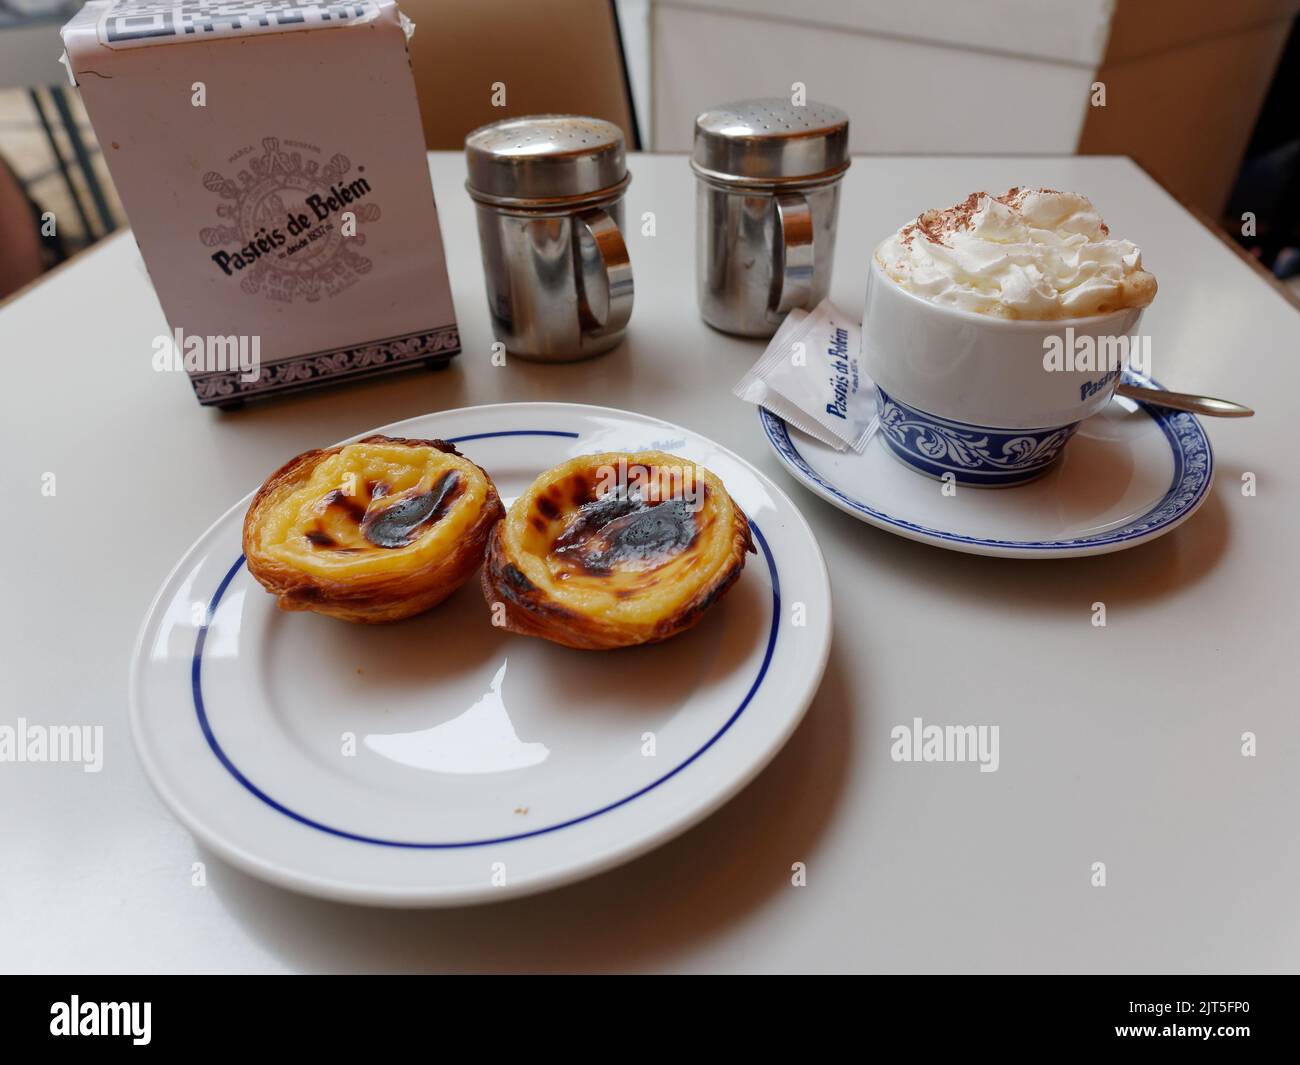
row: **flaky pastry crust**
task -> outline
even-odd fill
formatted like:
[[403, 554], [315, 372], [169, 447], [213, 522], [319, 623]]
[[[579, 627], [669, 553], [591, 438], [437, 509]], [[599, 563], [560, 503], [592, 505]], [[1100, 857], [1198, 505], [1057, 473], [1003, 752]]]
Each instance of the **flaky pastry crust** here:
[[661, 452], [607, 453], [578, 457], [541, 474], [491, 533], [480, 582], [495, 622], [513, 631], [579, 649], [602, 650], [663, 641], [694, 626], [740, 577], [748, 553], [754, 551], [748, 519], [712, 472], [688, 460]]
[[480, 565], [491, 528], [504, 517], [504, 509], [490, 476], [444, 441], [373, 436], [354, 443], [300, 454], [271, 475], [254, 496], [243, 525], [243, 547], [250, 572], [286, 611], [309, 610], [351, 622], [374, 623], [400, 620], [432, 608], [466, 582]]

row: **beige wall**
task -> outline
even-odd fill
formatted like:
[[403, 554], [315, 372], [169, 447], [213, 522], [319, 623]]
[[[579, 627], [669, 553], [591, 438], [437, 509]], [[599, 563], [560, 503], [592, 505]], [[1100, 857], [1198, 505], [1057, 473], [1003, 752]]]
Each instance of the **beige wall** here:
[[[584, 114], [612, 121], [623, 129], [629, 146], [633, 143], [631, 116], [611, 4], [604, 0], [399, 0], [402, 11], [417, 25], [409, 47], [428, 149], [461, 149], [466, 134], [476, 127], [507, 117], [548, 112]], [[505, 83], [507, 107], [501, 108], [492, 105], [492, 87], [495, 82]]]
[[1183, 0], [1127, 0], [1119, 4], [1108, 50], [1094, 78], [1105, 85], [1107, 106], [1087, 107], [1077, 150], [1083, 154], [1125, 154], [1133, 157], [1180, 199], [1213, 217], [1219, 216], [1230, 192], [1295, 15], [1300, 8], [1300, 0], [1239, 0], [1231, 4], [1187, 3]]

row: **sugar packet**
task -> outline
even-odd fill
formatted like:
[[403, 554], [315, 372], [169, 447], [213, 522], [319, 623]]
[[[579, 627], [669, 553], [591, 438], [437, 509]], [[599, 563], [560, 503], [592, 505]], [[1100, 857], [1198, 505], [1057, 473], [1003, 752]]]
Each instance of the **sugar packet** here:
[[754, 367], [732, 389], [739, 398], [760, 405], [789, 424], [838, 451], [863, 452], [877, 426], [874, 384], [863, 369], [860, 351], [861, 326], [825, 299], [811, 313], [796, 309], [789, 314]]

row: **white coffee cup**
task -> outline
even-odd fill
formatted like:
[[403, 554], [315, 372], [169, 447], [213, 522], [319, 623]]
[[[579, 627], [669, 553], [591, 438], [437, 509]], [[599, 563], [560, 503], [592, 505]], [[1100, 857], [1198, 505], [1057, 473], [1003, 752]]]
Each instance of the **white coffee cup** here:
[[893, 452], [921, 472], [941, 478], [950, 473], [958, 483], [991, 487], [1018, 484], [1047, 472], [1080, 422], [1109, 404], [1143, 310], [1137, 307], [1089, 317], [1047, 320], [1009, 319], [943, 306], [908, 291], [886, 275], [873, 255], [868, 282], [862, 334], [863, 365], [877, 386], [882, 434]]

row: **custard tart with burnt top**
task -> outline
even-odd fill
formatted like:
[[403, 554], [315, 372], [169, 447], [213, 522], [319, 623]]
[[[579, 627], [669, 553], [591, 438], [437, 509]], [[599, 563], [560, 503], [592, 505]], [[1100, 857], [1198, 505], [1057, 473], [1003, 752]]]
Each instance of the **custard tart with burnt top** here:
[[255, 495], [243, 525], [243, 545], [250, 573], [277, 598], [281, 609], [314, 611], [347, 621], [369, 623], [400, 620], [431, 608], [466, 582], [480, 565], [491, 528], [505, 515], [503, 505], [488, 474], [444, 441], [395, 438], [375, 434], [357, 442], [299, 455], [270, 476]]
[[748, 519], [712, 472], [686, 459], [654, 450], [634, 453], [605, 453], [578, 457], [543, 473], [512, 505], [507, 516], [491, 533], [481, 580], [486, 601], [496, 610], [493, 621], [515, 632], [582, 649], [609, 649], [663, 641], [694, 626], [737, 580], [753, 547]]

